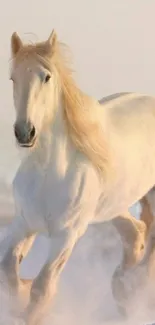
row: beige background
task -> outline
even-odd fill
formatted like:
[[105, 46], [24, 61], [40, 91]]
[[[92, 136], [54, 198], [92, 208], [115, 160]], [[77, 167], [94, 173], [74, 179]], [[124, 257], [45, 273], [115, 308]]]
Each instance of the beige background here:
[[10, 177], [16, 166], [16, 152], [14, 148], [14, 140], [12, 136], [12, 126], [14, 115], [12, 100], [11, 83], [8, 79], [10, 48], [10, 38], [11, 34], [15, 29], [26, 40], [41, 40], [47, 37], [53, 28], [55, 28], [61, 40], [68, 44], [73, 52], [76, 72], [76, 77], [82, 89], [98, 98], [115, 92], [124, 91], [135, 91], [155, 94], [155, 1], [151, 0], [58, 0], [12, 0], [14, 1], [6, 0], [1, 2], [0, 19], [0, 38], [1, 42], [0, 49], [0, 114], [1, 118], [0, 131], [0, 150], [2, 151], [0, 165], [0, 175]]

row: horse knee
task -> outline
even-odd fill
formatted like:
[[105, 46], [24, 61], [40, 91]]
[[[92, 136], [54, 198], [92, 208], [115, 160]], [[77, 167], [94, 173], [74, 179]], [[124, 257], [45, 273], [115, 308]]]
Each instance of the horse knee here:
[[26, 238], [24, 242], [21, 250], [21, 254], [20, 254], [22, 259], [26, 257], [26, 256], [30, 250], [33, 244], [36, 237], [36, 234], [31, 235], [30, 237]]

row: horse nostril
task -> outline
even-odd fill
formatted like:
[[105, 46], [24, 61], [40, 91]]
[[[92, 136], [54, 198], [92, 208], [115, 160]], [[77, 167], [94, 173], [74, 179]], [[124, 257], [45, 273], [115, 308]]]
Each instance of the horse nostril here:
[[30, 139], [33, 139], [35, 135], [35, 127], [33, 126], [30, 132]]
[[19, 140], [21, 138], [21, 134], [20, 130], [16, 124], [14, 127], [14, 131], [15, 137]]
[[26, 146], [26, 145], [29, 146], [31, 145], [32, 140], [34, 140], [35, 135], [36, 131], [34, 126], [33, 125], [30, 121], [20, 121], [20, 123], [16, 123], [14, 126], [14, 133], [16, 138], [20, 144]]
[[16, 127], [15, 126], [14, 131], [16, 138], [18, 138], [18, 132]]

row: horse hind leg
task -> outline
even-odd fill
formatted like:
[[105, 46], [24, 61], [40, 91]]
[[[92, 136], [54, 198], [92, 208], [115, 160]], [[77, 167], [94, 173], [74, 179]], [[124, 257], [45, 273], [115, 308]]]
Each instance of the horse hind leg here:
[[144, 258], [143, 257], [142, 264], [144, 265], [148, 265], [148, 269], [150, 270], [155, 268], [154, 258], [155, 252], [155, 186], [141, 201], [142, 206], [142, 210], [141, 217], [145, 222], [147, 225], [148, 223], [148, 232], [147, 236], [148, 240], [147, 239], [148, 243]]
[[147, 246], [145, 254], [143, 259], [142, 262], [143, 266], [145, 264], [149, 264], [150, 262], [148, 261], [152, 260], [152, 256], [155, 250], [155, 187], [153, 187], [140, 201], [142, 210], [140, 216], [140, 220], [144, 222], [146, 226], [146, 236]]
[[113, 220], [113, 223], [117, 230], [121, 238], [123, 251], [122, 260], [120, 264], [113, 273], [111, 285], [113, 296], [116, 302], [118, 310], [123, 317], [127, 316], [126, 315], [126, 302], [128, 299], [128, 292], [125, 284], [126, 278], [124, 278], [124, 272], [130, 269], [137, 264], [144, 257], [145, 246], [147, 227], [143, 220], [137, 220], [128, 212], [122, 216], [118, 217]]
[[128, 268], [132, 266], [138, 262], [142, 257], [144, 252], [145, 244], [145, 240], [146, 236], [147, 228], [144, 222], [140, 220], [136, 220], [129, 212], [122, 216], [115, 218], [112, 222], [115, 227], [117, 230], [121, 238], [123, 249], [123, 256], [122, 261], [121, 263], [123, 268]]
[[113, 224], [116, 228], [121, 237], [124, 252], [123, 256], [122, 267], [127, 268], [132, 266], [138, 262], [142, 257], [144, 253], [145, 247], [147, 243], [147, 239], [152, 225], [155, 220], [155, 188], [151, 189], [140, 201], [141, 207], [140, 220], [137, 220], [128, 212], [122, 216], [113, 219]]
[[155, 222], [155, 187], [154, 187], [140, 200], [141, 208], [140, 220], [141, 220], [145, 223], [147, 228], [147, 232], [146, 235], [148, 236], [151, 226], [153, 222], [154, 220]]
[[111, 284], [113, 295], [117, 304], [118, 309], [122, 315], [126, 315], [127, 302], [131, 293], [129, 287], [132, 288], [132, 293], [133, 295], [138, 285], [138, 280], [140, 281], [138, 274], [141, 274], [141, 270], [146, 269], [147, 265], [154, 265], [152, 257], [152, 253], [155, 247], [155, 221], [154, 223], [155, 215], [155, 189], [152, 189], [147, 195], [140, 200], [141, 206], [142, 208], [140, 216], [140, 220], [137, 220], [128, 214], [124, 217], [120, 217], [113, 221], [117, 229], [121, 236], [123, 245], [123, 256], [121, 264], [117, 267], [112, 277], [112, 282]]

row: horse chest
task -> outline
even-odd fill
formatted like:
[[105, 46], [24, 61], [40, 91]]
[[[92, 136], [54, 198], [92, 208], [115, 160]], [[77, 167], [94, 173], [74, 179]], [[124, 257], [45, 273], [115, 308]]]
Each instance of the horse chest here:
[[[36, 170], [32, 168], [29, 173], [19, 172], [16, 177], [14, 183], [14, 187], [17, 191], [17, 200], [24, 212], [24, 216], [28, 222], [31, 228], [35, 228], [37, 226], [39, 231], [45, 231], [46, 228], [54, 230], [63, 227], [67, 221], [76, 219], [80, 216], [81, 218], [81, 211], [83, 211], [83, 217], [86, 217], [86, 210], [90, 209], [91, 213], [95, 209], [97, 198], [99, 194], [98, 178], [92, 173], [79, 168], [77, 171], [71, 169], [66, 175], [64, 179], [59, 178], [57, 174], [52, 170], [45, 175], [42, 175]], [[90, 216], [89, 212], [88, 216]]]

